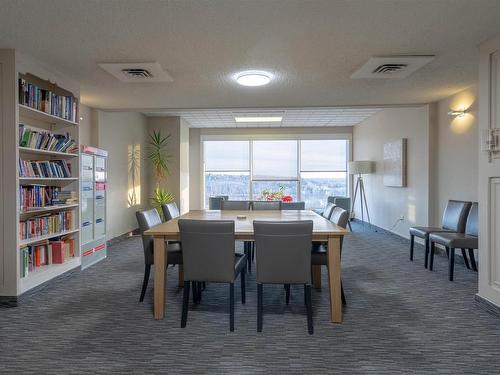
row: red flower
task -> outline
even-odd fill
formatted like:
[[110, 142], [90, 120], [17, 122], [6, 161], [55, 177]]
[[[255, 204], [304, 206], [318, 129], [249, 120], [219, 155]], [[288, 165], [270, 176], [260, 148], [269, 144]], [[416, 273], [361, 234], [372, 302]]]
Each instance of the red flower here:
[[291, 195], [286, 195], [282, 197], [282, 201], [285, 202], [292, 202], [293, 199]]

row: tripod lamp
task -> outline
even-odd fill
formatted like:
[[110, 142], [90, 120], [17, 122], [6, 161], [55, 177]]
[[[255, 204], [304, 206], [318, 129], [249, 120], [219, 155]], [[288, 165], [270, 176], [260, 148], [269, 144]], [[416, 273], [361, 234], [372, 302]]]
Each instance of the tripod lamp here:
[[361, 212], [361, 219], [364, 223], [364, 212], [366, 209], [367, 220], [371, 227], [371, 225], [364, 186], [362, 175], [365, 174], [370, 174], [374, 172], [374, 161], [350, 161], [349, 164], [349, 173], [353, 175], [357, 175], [357, 179], [355, 189], [354, 196], [351, 208], [351, 217], [353, 217], [354, 209], [357, 197], [359, 192]]

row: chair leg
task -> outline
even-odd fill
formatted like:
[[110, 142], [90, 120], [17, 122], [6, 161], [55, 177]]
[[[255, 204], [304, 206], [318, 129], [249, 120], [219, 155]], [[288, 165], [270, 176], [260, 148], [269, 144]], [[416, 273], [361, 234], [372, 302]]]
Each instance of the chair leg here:
[[241, 284], [241, 303], [244, 304], [246, 303], [246, 271], [244, 267], [241, 272], [241, 280], [240, 278]]
[[257, 287], [258, 306], [257, 313], [257, 330], [258, 332], [262, 332], [263, 320], [263, 284], [258, 282]]
[[140, 302], [143, 302], [144, 298], [147, 288], [150, 275], [151, 265], [145, 265], [145, 269], [144, 276], [141, 293], [140, 296]]
[[348, 225], [351, 232], [353, 231], [352, 228], [351, 224], [351, 220], [348, 220]]
[[290, 284], [285, 284], [286, 299], [286, 303], [288, 306], [290, 299]]
[[414, 241], [415, 243], [414, 235], [410, 235], [410, 261], [413, 261], [414, 249]]
[[473, 270], [477, 272], [478, 270], [476, 262], [474, 253], [474, 249], [468, 249], [470, 260], [471, 266]]
[[203, 283], [202, 282], [198, 282], [197, 292], [198, 302], [199, 303], [201, 302], [202, 296], [202, 287]]
[[198, 282], [194, 281], [192, 283], [192, 290], [193, 304], [197, 304], [198, 302]]
[[346, 299], [343, 287], [343, 283], [341, 279], [341, 296], [342, 304], [345, 305], [346, 305]]
[[429, 238], [425, 239], [425, 257], [424, 266], [427, 270], [428, 266], [429, 248], [429, 247]]
[[466, 267], [468, 269], [470, 269], [470, 267], [466, 253], [466, 249], [462, 248], [461, 250], [463, 259]]
[[450, 256], [449, 257], [449, 281], [453, 281], [454, 273], [455, 254], [455, 250], [454, 248], [450, 248], [449, 251]]
[[190, 286], [191, 283], [189, 281], [185, 281], [184, 287], [182, 311], [181, 320], [181, 328], [183, 328], [186, 326], [187, 320], [189, 302]]
[[249, 242], [245, 242], [246, 247], [247, 251], [247, 258], [248, 272], [251, 273], [252, 264], [251, 251], [251, 243]]
[[234, 330], [234, 283], [230, 283], [229, 287], [230, 291], [230, 297], [229, 306], [230, 312], [229, 310], [230, 316], [230, 331], [233, 332]]
[[430, 256], [429, 263], [429, 270], [432, 271], [433, 269], [434, 256], [435, 250], [435, 242], [431, 241], [429, 245], [429, 258]]
[[311, 287], [311, 285], [305, 285], [305, 293], [307, 316], [307, 320], [308, 330], [309, 334], [313, 334], [313, 325], [312, 308]]
[[253, 262], [255, 259], [255, 244], [253, 241], [251, 244], [251, 258]]

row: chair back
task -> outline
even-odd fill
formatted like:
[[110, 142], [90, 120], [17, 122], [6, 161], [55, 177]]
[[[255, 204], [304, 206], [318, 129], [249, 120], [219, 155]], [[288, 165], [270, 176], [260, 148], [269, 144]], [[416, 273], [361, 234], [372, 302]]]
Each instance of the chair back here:
[[478, 235], [478, 203], [474, 202], [471, 206], [467, 219], [466, 226], [466, 234], [468, 235], [477, 237]]
[[347, 211], [350, 211], [351, 207], [351, 199], [352, 198], [348, 197], [335, 196], [334, 199], [333, 203], [337, 206], [342, 208]]
[[221, 203], [221, 210], [250, 210], [251, 202], [249, 201], [242, 201], [226, 200], [222, 200]]
[[218, 197], [209, 197], [209, 209], [212, 210], [220, 210], [221, 208], [221, 202], [228, 198], [225, 198], [221, 196], [216, 196]]
[[333, 209], [335, 206], [335, 204], [328, 202], [322, 214], [323, 217], [329, 220], [331, 216]]
[[170, 203], [164, 204], [161, 206], [166, 221], [168, 221], [180, 216], [180, 213], [177, 205], [174, 201]]
[[284, 210], [305, 210], [305, 202], [301, 201], [302, 202], [282, 202], [281, 205], [281, 209]]
[[337, 206], [336, 205], [333, 209], [330, 219], [330, 221], [331, 221], [337, 225], [345, 229], [347, 226], [349, 218], [349, 212], [344, 209]]
[[281, 208], [281, 201], [253, 201], [252, 204], [252, 209], [257, 211], [258, 210], [280, 210]]
[[182, 245], [184, 274], [184, 279], [188, 281], [229, 282], [233, 282], [235, 278], [235, 250], [234, 221], [216, 221], [179, 219], [178, 223]]
[[154, 242], [152, 236], [144, 235], [145, 231], [153, 227], [162, 223], [159, 213], [156, 209], [152, 209], [144, 211], [137, 211], [136, 214], [137, 221], [139, 226], [139, 230], [142, 237], [145, 264], [150, 265], [154, 264]]
[[256, 257], [256, 279], [258, 283], [301, 284], [311, 284], [311, 253], [313, 221], [309, 220], [305, 221], [253, 221], [255, 235]]
[[472, 203], [463, 201], [453, 200], [449, 200], [446, 207], [443, 215], [442, 224], [443, 229], [445, 229], [460, 233], [464, 233], [467, 217]]

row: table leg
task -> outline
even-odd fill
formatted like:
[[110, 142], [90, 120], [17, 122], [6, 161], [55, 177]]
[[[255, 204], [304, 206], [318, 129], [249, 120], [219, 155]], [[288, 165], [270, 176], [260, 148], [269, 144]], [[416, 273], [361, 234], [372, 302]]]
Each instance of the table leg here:
[[341, 291], [341, 278], [340, 255], [340, 237], [329, 237], [328, 242], [328, 269], [329, 283], [330, 299], [331, 321], [335, 323], [342, 323], [342, 314]]
[[321, 289], [321, 265], [313, 265], [312, 268], [312, 282], [315, 289]]
[[164, 318], [165, 311], [166, 291], [165, 285], [166, 277], [167, 251], [164, 237], [154, 237], [154, 264], [155, 268], [154, 277], [154, 318], [158, 320]]

